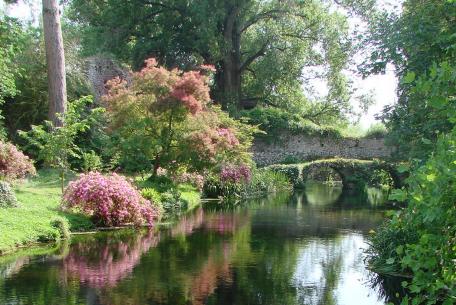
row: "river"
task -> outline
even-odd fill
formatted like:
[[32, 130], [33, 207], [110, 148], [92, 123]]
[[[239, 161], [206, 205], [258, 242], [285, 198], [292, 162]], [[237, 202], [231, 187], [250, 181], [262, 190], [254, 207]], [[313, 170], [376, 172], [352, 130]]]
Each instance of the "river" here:
[[384, 194], [376, 189], [364, 194], [344, 194], [340, 187], [313, 183], [307, 186], [306, 190], [292, 194], [279, 194], [262, 199], [222, 206], [218, 202], [207, 203], [182, 218], [175, 224], [166, 229], [147, 231], [122, 230], [75, 236], [67, 243], [28, 250], [0, 258], [0, 305], [22, 304], [45, 305], [84, 304], [92, 305], [187, 304], [259, 304], [282, 305], [306, 304], [313, 305], [385, 305], [388, 297], [381, 286], [372, 287], [372, 275], [365, 267], [363, 251], [366, 247], [366, 236], [382, 222], [386, 211], [383, 206]]

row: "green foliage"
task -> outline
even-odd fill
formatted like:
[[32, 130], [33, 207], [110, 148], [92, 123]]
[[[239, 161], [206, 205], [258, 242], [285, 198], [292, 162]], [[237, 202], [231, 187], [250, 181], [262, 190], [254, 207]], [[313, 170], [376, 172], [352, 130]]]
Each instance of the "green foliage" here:
[[87, 152], [82, 152], [81, 156], [82, 158], [82, 170], [85, 172], [95, 171], [99, 171], [102, 167], [102, 162], [101, 157], [96, 154], [92, 149], [91, 151]]
[[9, 183], [5, 181], [0, 181], [0, 208], [3, 208], [16, 207], [18, 204], [16, 197]]
[[[456, 258], [456, 209], [454, 204], [456, 197], [456, 191], [454, 187], [456, 174], [456, 127], [448, 133], [439, 135], [435, 144], [427, 138], [421, 138], [422, 145], [429, 145], [423, 149], [432, 152], [425, 163], [417, 161], [407, 181], [408, 189], [395, 191], [391, 198], [395, 200], [407, 201], [407, 208], [396, 215], [372, 238], [372, 245], [368, 253], [370, 263], [381, 270], [381, 265], [388, 265], [393, 272], [410, 274], [413, 278], [403, 285], [414, 294], [410, 298], [413, 304], [434, 304], [439, 301], [445, 304], [452, 304], [456, 293], [456, 267], [454, 263]], [[440, 65], [434, 64], [427, 74], [422, 75], [408, 74], [407, 81], [412, 85], [409, 92], [423, 96], [429, 112], [438, 111], [445, 108], [444, 117], [452, 124], [456, 123], [456, 114], [454, 94], [454, 83], [456, 79], [456, 68], [443, 61]], [[402, 303], [408, 303], [407, 299]], [[407, 169], [403, 166], [401, 170]]]
[[63, 188], [64, 173], [70, 170], [70, 158], [81, 158], [81, 148], [75, 145], [75, 138], [81, 133], [89, 129], [91, 125], [102, 112], [102, 108], [97, 108], [90, 110], [88, 114], [84, 114], [88, 104], [92, 103], [92, 97], [85, 97], [69, 103], [68, 109], [62, 118], [65, 126], [59, 127], [54, 127], [51, 122], [47, 121], [45, 125], [32, 126], [31, 130], [27, 132], [20, 132], [20, 135], [28, 141], [32, 147], [38, 150], [37, 159], [44, 161], [47, 165], [60, 169], [62, 176], [62, 186]]
[[214, 175], [207, 178], [204, 187], [204, 192], [206, 196], [210, 198], [223, 197], [228, 199], [239, 198], [244, 198], [261, 197], [271, 193], [286, 191], [290, 191], [293, 187], [287, 176], [280, 172], [267, 168], [263, 168], [261, 169], [254, 169], [250, 178], [248, 181], [243, 181], [235, 182], [229, 181], [221, 182], [219, 177]]
[[[2, 15], [0, 15], [0, 108], [4, 103], [6, 98], [15, 96], [18, 91], [15, 82], [15, 75], [18, 71], [17, 66], [14, 65], [14, 58], [21, 48], [20, 41], [22, 35], [21, 26], [15, 19]], [[2, 113], [0, 109], [0, 139], [5, 139], [6, 135]]]
[[[257, 102], [262, 105], [272, 104], [291, 111], [304, 111], [312, 116], [341, 117], [343, 112], [350, 108], [348, 101], [350, 96], [349, 84], [342, 71], [346, 66], [350, 52], [347, 18], [325, 3], [314, 1], [266, 1], [251, 0], [247, 1], [194, 1], [170, 0], [165, 3], [153, 3], [143, 0], [132, 3], [118, 0], [110, 0], [101, 5], [96, 1], [74, 0], [71, 4], [70, 15], [81, 27], [84, 51], [88, 55], [107, 52], [137, 68], [141, 67], [144, 60], [152, 54], [167, 67], [178, 67], [185, 70], [193, 69], [202, 63], [215, 65], [217, 72], [212, 89], [216, 99], [228, 108], [241, 109], [243, 102]], [[303, 78], [311, 78], [315, 75], [328, 81], [329, 93], [322, 101], [317, 100], [310, 102], [308, 96], [302, 91]], [[234, 88], [227, 88], [223, 80], [232, 75]], [[313, 66], [325, 66], [325, 74], [314, 73]], [[236, 85], [235, 75], [239, 75], [240, 85]], [[112, 32], [115, 27], [125, 30]], [[314, 47], [318, 41], [320, 47]], [[155, 22], [149, 22], [152, 17]], [[306, 87], [309, 92], [313, 89]]]
[[[456, 13], [456, 7], [452, 1], [430, 0], [431, 1], [407, 0], [402, 5], [403, 14], [381, 12], [375, 15], [370, 21], [371, 32], [362, 46], [370, 45], [373, 51], [363, 67], [363, 71], [367, 74], [385, 71], [387, 64], [391, 62], [395, 67], [397, 76], [400, 81], [398, 88], [399, 99], [397, 104], [388, 106], [384, 109], [382, 117], [389, 131], [387, 139], [390, 144], [398, 147], [396, 157], [405, 159], [409, 157], [424, 159], [433, 151], [435, 143], [440, 133], [449, 132], [455, 124], [447, 120], [447, 110], [444, 106], [443, 99], [435, 95], [436, 91], [451, 93], [454, 97], [456, 85], [454, 73], [450, 73], [442, 64], [446, 62], [448, 67], [454, 66], [456, 62], [456, 23], [454, 17]], [[427, 93], [415, 90], [414, 83], [425, 77], [429, 82], [422, 84], [428, 87]], [[428, 96], [431, 91], [433, 97]]]
[[450, 298], [456, 294], [456, 268], [454, 264], [456, 249], [456, 209], [454, 203], [456, 196], [454, 187], [456, 172], [456, 131], [448, 135], [441, 136], [438, 141], [435, 152], [425, 164], [413, 170], [408, 182], [409, 187], [407, 191], [395, 192], [393, 199], [406, 199], [408, 203], [407, 208], [399, 213], [388, 223], [378, 231], [371, 240], [372, 246], [369, 253], [371, 264], [382, 271], [384, 265], [391, 269], [391, 272], [411, 274], [413, 276], [407, 287], [414, 295], [415, 302], [433, 302]]
[[152, 205], [156, 208], [159, 213], [160, 217], [162, 217], [163, 216], [165, 211], [163, 206], [161, 193], [159, 192], [155, 189], [151, 187], [148, 187], [141, 190], [141, 196], [146, 199], [150, 201]]
[[251, 179], [243, 189], [244, 197], [258, 197], [263, 196], [267, 194], [285, 191], [290, 191], [293, 187], [288, 178], [285, 174], [273, 170], [262, 168], [264, 169], [257, 169], [253, 171]]
[[59, 217], [54, 217], [51, 221], [51, 226], [55, 228], [59, 231], [60, 235], [60, 238], [67, 239], [71, 238], [70, 237], [70, 226], [68, 222], [68, 220], [63, 217], [57, 216]]
[[18, 247], [26, 246], [41, 241], [54, 241], [61, 238], [62, 232], [57, 228], [52, 226], [51, 221], [56, 218], [61, 217], [65, 218], [69, 222], [69, 227], [72, 232], [81, 231], [88, 231], [94, 227], [89, 218], [79, 214], [60, 211], [61, 193], [60, 188], [59, 173], [54, 170], [40, 170], [36, 178], [31, 179], [19, 185], [14, 189], [20, 206], [19, 208], [7, 209], [0, 209], [0, 253], [10, 252]]
[[141, 195], [145, 198], [151, 201], [154, 206], [162, 212], [162, 219], [168, 219], [173, 218], [200, 204], [200, 192], [195, 187], [188, 184], [176, 184], [166, 176], [160, 175], [139, 182], [138, 184], [141, 188]]
[[320, 126], [307, 119], [302, 115], [290, 112], [277, 108], [268, 107], [266, 108], [259, 108], [259, 107], [252, 110], [247, 110], [240, 113], [241, 116], [247, 118], [250, 124], [258, 125], [261, 130], [266, 133], [258, 136], [270, 140], [278, 140], [277, 136], [284, 132], [288, 132], [292, 134], [302, 134], [312, 136], [316, 136], [340, 138], [343, 136], [337, 128], [329, 126]]
[[369, 128], [363, 136], [365, 138], [384, 138], [388, 133], [386, 128], [384, 124], [380, 123], [378, 123], [370, 126]]
[[[5, 122], [7, 127], [10, 132], [9, 136], [18, 142], [16, 130], [29, 130], [31, 125], [43, 124], [48, 115], [48, 88], [46, 62], [44, 43], [44, 36], [41, 27], [36, 27], [32, 25], [19, 25], [18, 33], [12, 32], [11, 37], [15, 37], [20, 48], [11, 59], [14, 68], [13, 79], [16, 89], [15, 95], [7, 97], [2, 108], [5, 118]], [[85, 67], [84, 62], [78, 55], [79, 45], [79, 38], [70, 25], [63, 23], [67, 90], [68, 100], [76, 100], [83, 96], [90, 95], [90, 90], [87, 78], [84, 72]]]
[[304, 186], [304, 183], [302, 175], [302, 165], [300, 164], [293, 164], [285, 165], [279, 164], [277, 165], [272, 165], [268, 167], [267, 168], [271, 170], [282, 174], [286, 176], [287, 177], [289, 182], [293, 184], [294, 187], [301, 188]]

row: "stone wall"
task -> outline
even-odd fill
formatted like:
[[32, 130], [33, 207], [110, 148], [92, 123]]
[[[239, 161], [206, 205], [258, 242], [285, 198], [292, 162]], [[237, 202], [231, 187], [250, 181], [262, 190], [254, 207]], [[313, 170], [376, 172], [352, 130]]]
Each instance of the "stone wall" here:
[[102, 96], [107, 93], [105, 85], [106, 85], [106, 82], [116, 77], [128, 80], [128, 69], [123, 68], [119, 65], [113, 60], [107, 57], [99, 56], [94, 56], [86, 59], [86, 71], [87, 77], [91, 85], [94, 95], [95, 100], [99, 101]]
[[336, 157], [359, 159], [386, 158], [390, 157], [393, 151], [390, 147], [386, 147], [382, 138], [376, 139], [363, 139], [343, 138], [339, 139], [335, 138], [301, 135], [292, 135], [282, 134], [272, 143], [265, 142], [264, 140], [256, 139], [253, 146], [253, 157], [256, 163], [260, 166], [264, 166], [274, 164], [281, 163], [288, 158], [296, 159], [300, 161], [325, 158]]

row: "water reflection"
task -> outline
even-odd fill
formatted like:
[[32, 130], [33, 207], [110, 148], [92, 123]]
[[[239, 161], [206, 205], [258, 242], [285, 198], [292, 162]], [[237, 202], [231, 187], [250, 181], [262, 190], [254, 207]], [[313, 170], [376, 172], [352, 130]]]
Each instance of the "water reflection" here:
[[266, 198], [239, 205], [223, 206], [215, 203], [185, 216], [169, 230], [159, 232], [145, 231], [140, 234], [132, 231], [120, 231], [73, 238], [71, 244], [56, 250], [37, 255], [17, 257], [9, 261], [0, 261], [0, 304], [101, 304], [105, 305], [168, 304], [297, 304], [327, 305], [344, 304], [356, 305], [383, 304], [396, 289], [393, 285], [387, 292], [369, 287], [365, 282], [368, 276], [362, 257], [362, 249], [365, 245], [365, 234], [383, 220], [383, 212], [375, 208], [379, 202], [365, 201], [363, 205], [356, 196], [343, 194], [339, 188], [318, 185], [308, 186], [304, 193]]

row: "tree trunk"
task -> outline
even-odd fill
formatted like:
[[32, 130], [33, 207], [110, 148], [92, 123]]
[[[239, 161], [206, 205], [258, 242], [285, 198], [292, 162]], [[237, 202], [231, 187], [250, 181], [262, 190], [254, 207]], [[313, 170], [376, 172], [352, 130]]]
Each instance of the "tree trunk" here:
[[240, 41], [241, 36], [238, 23], [238, 7], [230, 7], [227, 13], [227, 16], [225, 20], [223, 32], [226, 46], [226, 50], [223, 58], [221, 62], [221, 70], [216, 77], [218, 97], [222, 105], [222, 109], [227, 110], [230, 106], [234, 106], [236, 109], [240, 109], [241, 91], [241, 73], [240, 68], [241, 64]]
[[56, 126], [62, 126], [63, 122], [59, 119], [57, 114], [63, 115], [66, 110], [66, 103], [67, 99], [66, 92], [65, 64], [63, 42], [60, 20], [60, 12], [57, 0], [42, 0], [43, 18], [43, 26], [45, 42], [48, 81], [49, 101], [49, 119]]

